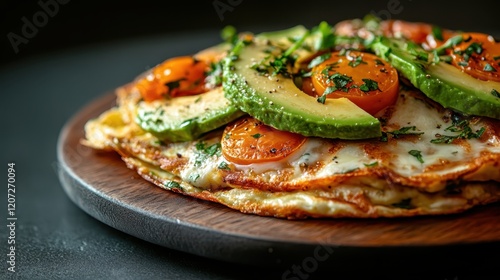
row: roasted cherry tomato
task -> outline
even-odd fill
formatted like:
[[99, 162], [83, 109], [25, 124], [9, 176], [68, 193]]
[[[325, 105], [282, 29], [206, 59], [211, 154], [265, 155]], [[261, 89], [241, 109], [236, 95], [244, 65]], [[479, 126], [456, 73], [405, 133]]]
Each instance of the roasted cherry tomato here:
[[221, 142], [222, 152], [225, 158], [234, 163], [244, 165], [248, 164], [274, 161], [278, 161], [290, 155], [302, 146], [306, 142], [306, 137], [295, 133], [278, 130], [262, 123], [251, 116], [247, 116], [239, 119], [232, 123], [227, 125], [224, 131]]
[[381, 28], [385, 36], [391, 37], [404, 38], [408, 39], [414, 42], [419, 44], [423, 43], [427, 41], [427, 36], [432, 33], [432, 25], [424, 23], [416, 22], [410, 22], [398, 20], [386, 20], [381, 23]]
[[452, 58], [452, 64], [461, 69], [466, 73], [480, 80], [488, 80], [500, 82], [500, 43], [495, 41], [493, 37], [489, 35], [480, 33], [464, 33], [462, 42], [453, 48], [450, 48], [448, 52]]
[[166, 95], [173, 97], [199, 94], [205, 92], [204, 84], [205, 74], [209, 69], [209, 65], [205, 62], [194, 58], [190, 56], [182, 56], [169, 59], [157, 66], [147, 75], [138, 81], [136, 85], [145, 101], [150, 101], [159, 99]]
[[387, 62], [382, 61], [376, 56], [372, 54], [355, 51], [348, 51], [343, 53], [339, 52], [332, 53], [329, 59], [314, 67], [312, 71], [312, 83], [319, 101], [323, 98], [339, 98], [343, 97], [347, 98], [364, 110], [372, 115], [385, 108], [395, 103], [399, 89], [399, 83], [397, 71]]

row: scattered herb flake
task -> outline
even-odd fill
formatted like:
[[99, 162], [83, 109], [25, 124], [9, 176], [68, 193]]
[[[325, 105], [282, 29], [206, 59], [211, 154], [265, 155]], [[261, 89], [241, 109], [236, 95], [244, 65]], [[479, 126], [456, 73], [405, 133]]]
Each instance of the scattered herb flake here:
[[331, 58], [331, 53], [325, 53], [325, 54], [318, 56], [311, 60], [312, 61], [308, 64], [308, 68], [312, 68], [318, 65]]
[[263, 136], [259, 133], [255, 133], [257, 134], [250, 135], [254, 138], [257, 139]]
[[398, 138], [403, 135], [421, 135], [425, 133], [423, 132], [413, 132], [416, 130], [416, 126], [406, 126], [408, 127], [403, 127], [397, 130], [391, 131], [383, 132], [380, 141], [385, 142], [387, 142], [388, 138], [387, 134], [388, 135], [392, 135], [393, 138]]
[[349, 90], [348, 84], [352, 81], [352, 77], [346, 75], [344, 74], [336, 73], [332, 75], [327, 77], [327, 80], [334, 83], [334, 86], [330, 86], [326, 88], [325, 92], [319, 97], [317, 99], [318, 102], [324, 104], [326, 100], [326, 96], [331, 93], [337, 90], [341, 90], [345, 92]]
[[424, 163], [424, 161], [422, 157], [421, 151], [417, 150], [410, 150], [408, 153], [416, 158], [420, 163]]
[[374, 90], [378, 90], [378, 84], [376, 81], [369, 79], [363, 79], [361, 80], [365, 83], [360, 86], [359, 85], [359, 89], [363, 91], [364, 92], [368, 92]]
[[237, 31], [235, 27], [230, 25], [226, 25], [221, 31], [220, 35], [223, 40], [233, 45], [235, 44], [238, 39], [238, 36]]
[[361, 64], [367, 64], [366, 62], [362, 60], [362, 56], [356, 56], [356, 58], [355, 59], [350, 61], [348, 64], [348, 66], [350, 66], [354, 68], [355, 67]]
[[194, 182], [196, 182], [200, 177], [200, 175], [195, 173], [196, 174], [191, 174], [189, 177], [189, 181]]
[[433, 26], [432, 29], [432, 34], [434, 38], [440, 41], [441, 41], [445, 40], [443, 38], [442, 30], [441, 28], [437, 26]]
[[323, 20], [319, 25], [312, 28], [312, 32], [310, 33], [319, 33], [320, 36], [318, 38], [315, 42], [314, 47], [317, 51], [328, 49], [334, 46], [335, 44], [335, 36], [333, 32], [333, 27]]
[[455, 135], [436, 135], [436, 138], [431, 140], [430, 142], [436, 144], [448, 144], [453, 143], [454, 140], [459, 139], [470, 139], [474, 138], [477, 139], [481, 137], [485, 130], [484, 126], [474, 132], [473, 132], [467, 120], [463, 120], [450, 126], [444, 129], [446, 131], [459, 133]]
[[377, 65], [385, 66], [385, 65], [382, 60], [378, 59], [375, 59], [376, 66]]
[[229, 166], [226, 162], [222, 161], [218, 166], [218, 169], [225, 170], [231, 170]]
[[496, 70], [491, 64], [487, 63], [486, 63], [483, 69], [483, 71], [490, 72], [496, 72]]
[[179, 183], [174, 181], [170, 181], [166, 183], [165, 182], [165, 187], [168, 189], [182, 189]]
[[367, 164], [363, 164], [367, 167], [373, 167], [378, 166], [378, 162], [376, 160], [375, 162]]
[[499, 98], [500, 98], [500, 94], [496, 89], [492, 89], [491, 94], [496, 97]]
[[215, 63], [211, 63], [210, 68], [206, 75], [206, 79], [205, 80], [207, 84], [215, 88], [216, 87], [222, 85], [222, 71], [223, 73], [222, 61]]
[[211, 145], [207, 147], [205, 142], [201, 141], [197, 143], [196, 144], [195, 146], [197, 153], [196, 155], [195, 166], [201, 166], [202, 162], [209, 158], [210, 157], [215, 156], [213, 155], [220, 156], [221, 154], [221, 147], [220, 143], [216, 143]]

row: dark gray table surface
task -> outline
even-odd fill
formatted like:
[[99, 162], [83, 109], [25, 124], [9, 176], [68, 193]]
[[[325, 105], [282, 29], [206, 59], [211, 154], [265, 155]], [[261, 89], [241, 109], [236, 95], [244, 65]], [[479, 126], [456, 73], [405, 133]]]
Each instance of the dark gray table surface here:
[[[0, 68], [1, 116], [1, 130], [0, 145], [3, 170], [4, 188], [0, 191], [1, 219], [7, 225], [6, 186], [7, 163], [15, 162], [16, 175], [16, 273], [7, 273], [8, 233], [5, 225], [0, 226], [0, 278], [5, 279], [307, 279], [321, 278], [344, 279], [341, 275], [351, 274], [368, 276], [376, 274], [386, 279], [462, 279], [485, 271], [492, 272], [490, 264], [479, 264], [452, 270], [434, 265], [429, 270], [424, 258], [412, 271], [365, 271], [362, 263], [356, 270], [339, 272], [339, 268], [333, 269], [319, 266], [318, 270], [306, 276], [283, 277], [287, 267], [266, 268], [216, 261], [161, 247], [125, 234], [106, 225], [93, 218], [73, 204], [65, 194], [57, 177], [56, 144], [59, 133], [65, 122], [81, 108], [96, 98], [131, 80], [139, 73], [168, 57], [190, 53], [219, 42], [219, 30], [201, 30], [194, 34], [171, 34], [167, 36], [145, 37], [94, 45], [41, 55], [18, 61]], [[498, 262], [498, 252], [485, 250], [484, 254], [490, 256]], [[383, 261], [375, 258], [374, 262]]]

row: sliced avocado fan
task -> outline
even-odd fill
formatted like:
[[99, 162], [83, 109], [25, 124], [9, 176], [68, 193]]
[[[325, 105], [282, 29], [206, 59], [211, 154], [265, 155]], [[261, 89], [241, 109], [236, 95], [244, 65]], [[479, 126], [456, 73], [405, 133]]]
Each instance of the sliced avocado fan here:
[[223, 86], [225, 95], [234, 105], [266, 124], [278, 129], [315, 137], [349, 139], [362, 139], [378, 137], [381, 135], [381, 126], [379, 121], [346, 98], [332, 99], [327, 99], [324, 104], [318, 102], [316, 98], [308, 95], [302, 91], [295, 85], [291, 72], [294, 72], [293, 65], [288, 64], [286, 60], [293, 56], [293, 62], [314, 54], [316, 50], [310, 48], [318, 41], [314, 34], [310, 36], [305, 28], [301, 34], [299, 26], [291, 32], [297, 37], [291, 38], [284, 32], [277, 43], [273, 37], [258, 37], [250, 42], [239, 42], [228, 57], [224, 61], [223, 70]]
[[482, 116], [500, 119], [500, 83], [492, 81], [485, 81], [477, 79], [463, 72], [457, 68], [443, 61], [434, 62], [433, 54], [427, 52], [415, 44], [401, 39], [395, 39], [383, 37], [378, 37], [369, 47], [379, 56], [390, 62], [392, 66], [396, 68], [400, 74], [409, 80], [414, 86], [422, 91], [426, 96], [439, 103], [445, 108], [449, 108], [467, 115], [471, 115]]
[[162, 100], [150, 102], [141, 101], [138, 105], [136, 121], [144, 130], [149, 132], [161, 140], [173, 142], [179, 142], [195, 140], [205, 133], [218, 128], [245, 114], [230, 104], [230, 101], [225, 98], [221, 87], [200, 95], [176, 97], [169, 100]]

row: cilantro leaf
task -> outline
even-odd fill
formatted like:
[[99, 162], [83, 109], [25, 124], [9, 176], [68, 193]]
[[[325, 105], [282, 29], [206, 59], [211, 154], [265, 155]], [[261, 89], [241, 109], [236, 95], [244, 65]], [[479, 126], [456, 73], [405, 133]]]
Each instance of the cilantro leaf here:
[[367, 64], [366, 62], [362, 60], [362, 56], [358, 56], [353, 60], [351, 60], [348, 64], [348, 66], [350, 66], [354, 68], [355, 67], [361, 64]]
[[477, 139], [481, 137], [486, 128], [482, 127], [474, 132], [469, 125], [469, 123], [466, 119], [461, 121], [444, 129], [444, 131], [454, 132], [458, 134], [452, 135], [444, 135], [438, 134], [435, 139], [433, 139], [429, 142], [436, 144], [448, 144], [453, 143], [454, 140], [461, 139], [470, 139], [475, 138]]
[[410, 150], [408, 153], [416, 158], [420, 163], [424, 163], [424, 161], [422, 157], [421, 151], [417, 150]]
[[491, 94], [496, 97], [499, 98], [500, 98], [500, 94], [496, 89], [492, 89]]
[[363, 91], [364, 92], [368, 92], [374, 90], [378, 90], [378, 84], [376, 81], [369, 79], [363, 79], [361, 80], [365, 83], [360, 86], [359, 85], [359, 89]]

